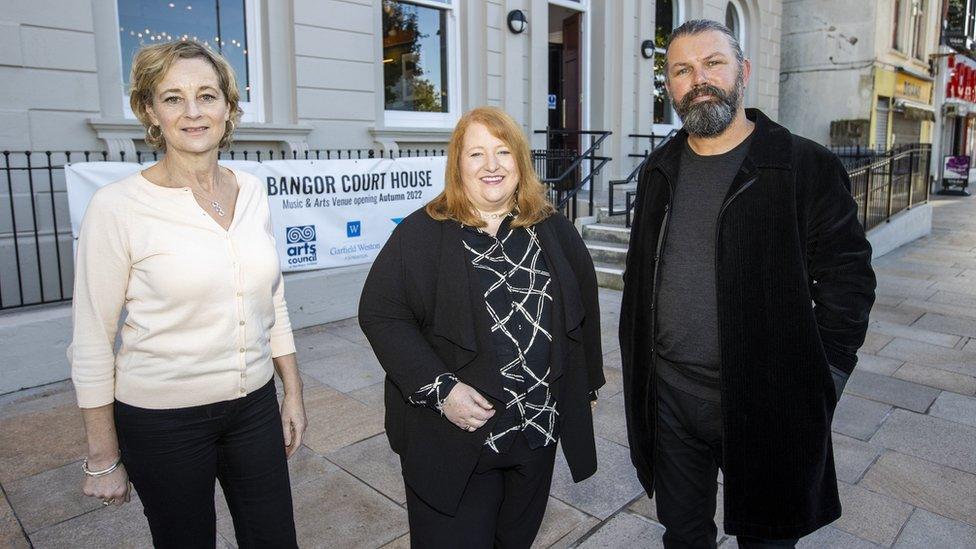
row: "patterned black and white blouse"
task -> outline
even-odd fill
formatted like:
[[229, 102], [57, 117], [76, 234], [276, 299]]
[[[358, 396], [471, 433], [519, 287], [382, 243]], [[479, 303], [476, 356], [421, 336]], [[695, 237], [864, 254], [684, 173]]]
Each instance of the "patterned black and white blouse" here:
[[[555, 444], [558, 436], [556, 403], [549, 388], [552, 302], [551, 288], [552, 280], [534, 228], [511, 228], [512, 215], [504, 219], [495, 236], [477, 228], [465, 227], [463, 241], [484, 297], [491, 323], [491, 341], [499, 366], [503, 389], [508, 399], [485, 443], [493, 452], [506, 453], [518, 432], [524, 433], [530, 448], [537, 448]], [[452, 373], [444, 373], [412, 395], [409, 400], [412, 404], [428, 406], [440, 412], [444, 401], [458, 381]]]

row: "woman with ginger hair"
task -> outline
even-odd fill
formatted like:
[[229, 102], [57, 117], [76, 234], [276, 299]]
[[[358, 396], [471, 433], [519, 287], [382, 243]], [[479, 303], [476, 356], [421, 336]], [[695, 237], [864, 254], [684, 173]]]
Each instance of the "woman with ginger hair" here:
[[[84, 494], [101, 499], [106, 506], [130, 501], [130, 479], [140, 497], [156, 547], [214, 547], [215, 538], [214, 482], [221, 481], [240, 547], [297, 547], [286, 458], [299, 447], [306, 423], [299, 373], [266, 196], [260, 181], [252, 175], [217, 165], [218, 150], [228, 144], [240, 115], [238, 89], [232, 68], [223, 57], [197, 42], [183, 41], [145, 47], [136, 56], [132, 71], [131, 109], [146, 127], [146, 142], [166, 152], [162, 160], [147, 169], [98, 190], [87, 208], [78, 242], [73, 310], [73, 338], [69, 353], [75, 388], [86, 426], [89, 451], [84, 464]], [[273, 378], [276, 369], [283, 383], [284, 397], [279, 410]], [[113, 346], [122, 310], [126, 310], [118, 353]]]
[[576, 482], [591, 476], [597, 467], [591, 409], [603, 377], [597, 284], [592, 261], [575, 227], [546, 200], [544, 187], [533, 171], [528, 143], [518, 123], [498, 108], [478, 108], [464, 115], [455, 128], [448, 149], [445, 190], [424, 208], [413, 213], [400, 223], [371, 268], [360, 302], [360, 323], [386, 373], [386, 429], [392, 448], [400, 456], [406, 489], [411, 541], [413, 547], [529, 547], [537, 534], [546, 509], [558, 440]]

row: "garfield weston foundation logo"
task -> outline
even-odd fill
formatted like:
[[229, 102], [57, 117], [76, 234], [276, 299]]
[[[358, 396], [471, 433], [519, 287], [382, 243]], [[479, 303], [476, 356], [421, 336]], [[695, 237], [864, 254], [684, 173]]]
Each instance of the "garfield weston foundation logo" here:
[[304, 226], [294, 226], [286, 228], [286, 246], [288, 258], [287, 261], [288, 265], [297, 266], [313, 265], [317, 263], [316, 242], [316, 229], [315, 225], [306, 225]]

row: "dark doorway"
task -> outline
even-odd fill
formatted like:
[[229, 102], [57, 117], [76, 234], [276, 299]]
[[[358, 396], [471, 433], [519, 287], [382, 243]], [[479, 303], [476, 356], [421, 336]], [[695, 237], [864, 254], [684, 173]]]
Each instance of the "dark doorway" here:
[[[581, 27], [582, 13], [550, 5], [549, 20], [550, 40], [549, 44], [548, 91], [549, 95], [548, 128], [555, 131], [549, 134], [547, 144], [550, 156], [547, 168], [547, 177], [554, 177], [563, 173], [565, 169], [580, 152], [579, 134], [572, 132], [582, 130], [582, 82]], [[575, 187], [579, 177], [576, 173], [559, 182], [557, 188], [568, 190]]]

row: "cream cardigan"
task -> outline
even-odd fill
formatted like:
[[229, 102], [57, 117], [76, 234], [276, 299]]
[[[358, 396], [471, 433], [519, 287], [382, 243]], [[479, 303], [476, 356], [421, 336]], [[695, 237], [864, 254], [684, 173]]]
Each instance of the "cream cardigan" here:
[[[80, 408], [94, 408], [117, 400], [135, 406], [158, 409], [186, 407], [239, 398], [265, 385], [273, 374], [272, 358], [295, 352], [266, 194], [255, 176], [234, 170], [239, 187], [235, 216], [227, 232], [199, 206], [189, 188], [167, 188], [153, 184], [138, 173], [99, 189], [88, 205], [78, 240], [73, 301], [73, 340], [67, 352]], [[113, 344], [119, 331], [122, 343], [116, 355]], [[118, 323], [123, 308], [128, 312], [121, 330]]]

